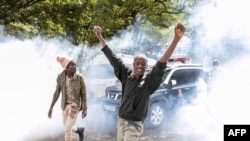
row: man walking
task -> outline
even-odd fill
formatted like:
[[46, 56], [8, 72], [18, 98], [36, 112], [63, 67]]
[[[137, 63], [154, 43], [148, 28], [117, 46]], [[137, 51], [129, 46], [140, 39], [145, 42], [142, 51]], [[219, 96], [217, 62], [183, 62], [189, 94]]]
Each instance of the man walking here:
[[56, 89], [54, 93], [52, 101], [49, 109], [48, 116], [50, 118], [52, 118], [52, 114], [53, 108], [59, 97], [61, 92], [62, 92], [61, 105], [61, 107], [63, 115], [63, 119], [65, 134], [65, 141], [72, 141], [72, 131], [79, 134], [79, 141], [83, 141], [84, 137], [84, 128], [82, 127], [75, 127], [75, 122], [76, 122], [79, 111], [82, 111], [82, 118], [84, 118], [87, 114], [86, 88], [82, 75], [76, 72], [76, 65], [75, 61], [71, 58], [67, 57], [57, 57], [57, 61], [60, 63], [64, 70], [62, 72], [58, 74], [57, 78], [57, 82]]

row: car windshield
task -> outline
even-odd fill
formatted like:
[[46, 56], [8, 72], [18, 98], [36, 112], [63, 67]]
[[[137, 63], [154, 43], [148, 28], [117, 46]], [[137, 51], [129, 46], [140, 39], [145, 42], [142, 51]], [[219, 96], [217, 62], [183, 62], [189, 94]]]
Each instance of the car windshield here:
[[89, 79], [106, 79], [113, 78], [114, 76], [114, 72], [113, 67], [109, 64], [100, 64], [96, 65], [88, 66], [87, 70], [86, 71], [85, 77]]

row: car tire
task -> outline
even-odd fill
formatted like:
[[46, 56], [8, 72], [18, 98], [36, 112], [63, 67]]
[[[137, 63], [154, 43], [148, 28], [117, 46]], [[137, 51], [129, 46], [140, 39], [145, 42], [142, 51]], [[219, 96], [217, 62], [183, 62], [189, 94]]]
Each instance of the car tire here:
[[148, 114], [145, 121], [145, 128], [155, 128], [160, 127], [163, 123], [165, 119], [165, 111], [162, 104], [160, 103], [155, 103], [151, 104], [151, 105], [149, 109]]

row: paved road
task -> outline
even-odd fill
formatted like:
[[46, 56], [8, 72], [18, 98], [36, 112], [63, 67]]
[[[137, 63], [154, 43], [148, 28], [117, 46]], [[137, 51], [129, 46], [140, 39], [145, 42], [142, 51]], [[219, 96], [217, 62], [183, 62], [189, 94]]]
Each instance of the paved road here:
[[[100, 106], [96, 105], [91, 105], [93, 106], [89, 106], [87, 118], [82, 120], [80, 124], [85, 126], [86, 130], [85, 131], [85, 137], [84, 141], [116, 141], [116, 121], [110, 117], [102, 113], [101, 109], [100, 111]], [[140, 139], [140, 141], [215, 141], [213, 140], [209, 139], [203, 135], [198, 135], [200, 134], [195, 133], [191, 130], [190, 129], [186, 130], [183, 128], [187, 126], [186, 125], [180, 124], [177, 126], [170, 127], [169, 125], [173, 125], [173, 122], [168, 123], [164, 123], [162, 127], [153, 129], [145, 129], [143, 134]], [[62, 134], [55, 137], [44, 138], [38, 141], [64, 141], [63, 134], [62, 132]], [[78, 141], [78, 135], [74, 133], [74, 140], [72, 141]]]
[[[141, 141], [209, 141], [203, 137], [186, 132], [180, 131], [163, 131], [159, 129], [155, 129], [153, 130], [149, 130], [145, 131], [140, 140]], [[90, 131], [86, 131], [85, 133], [85, 137], [84, 141], [116, 141], [116, 134], [111, 132], [109, 133], [103, 133]], [[40, 141], [63, 141], [64, 139], [62, 134], [61, 136], [60, 136], [53, 138], [47, 138]], [[75, 133], [74, 135], [74, 140], [72, 141], [78, 141], [78, 137]]]
[[[191, 131], [187, 131], [180, 129], [182, 128], [176, 129], [166, 126], [154, 129], [145, 129], [143, 134], [140, 139], [140, 141], [211, 141], [213, 140], [209, 140], [205, 137], [197, 134], [192, 133]], [[86, 129], [85, 133], [85, 137], [84, 141], [116, 141], [116, 133], [115, 126], [110, 126], [110, 124], [106, 123], [106, 127], [105, 124], [99, 125], [99, 128], [92, 128]], [[63, 134], [59, 135], [59, 136], [51, 138], [45, 138], [39, 141], [64, 141]], [[72, 141], [78, 141], [78, 135], [74, 133], [74, 140]]]

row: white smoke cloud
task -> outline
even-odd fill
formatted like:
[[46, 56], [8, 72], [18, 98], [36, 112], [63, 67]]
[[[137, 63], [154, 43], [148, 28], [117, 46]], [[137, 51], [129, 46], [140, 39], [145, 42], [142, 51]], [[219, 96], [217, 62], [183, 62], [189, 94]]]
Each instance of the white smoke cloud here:
[[52, 45], [50, 43], [46, 44], [44, 48], [48, 49], [46, 53], [46, 58], [41, 57], [41, 54], [37, 50], [37, 43], [41, 39], [23, 41], [17, 40], [13, 38], [0, 43], [0, 57], [1, 55], [0, 63], [2, 66], [0, 72], [1, 82], [0, 96], [1, 94], [1, 104], [0, 109], [2, 113], [1, 124], [1, 131], [6, 131], [2, 135], [5, 140], [20, 141], [25, 140], [26, 136], [31, 136], [37, 137], [45, 135], [50, 135], [57, 134], [58, 130], [61, 126], [60, 121], [60, 113], [55, 106], [53, 121], [47, 118], [47, 112], [52, 98], [53, 90], [55, 87], [55, 78], [61, 67], [56, 63], [55, 58], [58, 52], [58, 51], [45, 47]]
[[247, 14], [249, 10], [247, 2], [249, 1], [245, 0], [238, 0], [240, 1], [233, 0], [229, 1], [225, 0], [212, 0], [209, 2], [193, 11], [194, 15], [190, 19], [190, 24], [196, 25], [200, 25], [202, 27], [201, 31], [198, 31], [202, 37], [201, 40], [202, 45], [205, 46], [212, 48], [216, 46], [216, 44], [220, 43], [223, 38], [229, 36], [242, 41], [248, 41], [245, 39], [248, 39], [250, 35], [250, 29], [249, 27], [250, 21], [246, 20]]
[[[0, 63], [2, 66], [0, 70], [0, 83], [1, 87], [0, 90], [1, 102], [0, 110], [2, 113], [0, 124], [1, 124], [0, 130], [3, 131], [2, 138], [6, 140], [17, 141], [29, 141], [40, 140], [44, 138], [53, 138], [64, 135], [60, 102], [61, 104], [60, 97], [53, 109], [52, 119], [49, 119], [47, 114], [51, 103], [56, 84], [56, 77], [62, 70], [60, 64], [56, 61], [56, 57], [60, 55], [66, 55], [72, 57], [77, 60], [78, 55], [81, 53], [90, 55], [95, 54], [96, 50], [90, 50], [83, 46], [75, 47], [65, 40], [63, 39], [57, 38], [49, 40], [45, 40], [39, 37], [32, 40], [19, 40], [13, 37], [7, 37], [9, 38], [2, 37], [0, 43]], [[100, 120], [105, 118], [102, 113], [101, 109], [89, 100], [88, 105], [89, 109], [88, 116], [84, 119], [82, 119], [80, 114], [76, 124], [78, 126], [84, 126], [91, 130], [98, 128], [103, 131], [108, 129], [99, 128], [100, 126], [105, 124], [108, 122], [100, 122]]]
[[[246, 51], [250, 49], [249, 42], [250, 33], [249, 22], [246, 18], [249, 11], [247, 0], [243, 0], [237, 1], [233, 0], [229, 1], [225, 0], [215, 0], [196, 9], [192, 18], [190, 18], [190, 24], [199, 25], [199, 36], [197, 40], [199, 41], [199, 46], [206, 48], [205, 55], [208, 50], [212, 50], [220, 57], [216, 58], [222, 62], [221, 67], [221, 75], [218, 77], [213, 85], [212, 91], [207, 95], [205, 99], [199, 99], [199, 103], [182, 108], [177, 114], [176, 119], [173, 125], [178, 129], [189, 130], [191, 134], [197, 133], [197, 136], [202, 135], [202, 140], [215, 141], [219, 141], [223, 140], [223, 124], [250, 124], [250, 114], [247, 112], [250, 105], [248, 98], [249, 93], [248, 90], [248, 85], [250, 80], [249, 69], [248, 65], [250, 60], [249, 53], [244, 54], [242, 51]], [[222, 49], [226, 37], [231, 37], [228, 39], [237, 39], [239, 45], [243, 45], [243, 50], [229, 46]], [[233, 59], [225, 60], [221, 59], [227, 50], [235, 50], [235, 56], [230, 57]], [[213, 58], [215, 54], [211, 54], [210, 58]]]
[[[1, 104], [0, 109], [1, 113], [0, 129], [3, 131], [2, 138], [6, 140], [17, 141], [27, 141], [27, 139], [34, 140], [44, 137], [50, 137], [57, 136], [63, 132], [62, 118], [61, 120], [60, 98], [54, 108], [52, 119], [48, 119], [47, 114], [55, 87], [57, 74], [61, 71], [61, 67], [55, 60], [56, 56], [64, 54], [75, 56], [80, 51], [73, 48], [71, 44], [62, 39], [55, 39], [47, 41], [39, 38], [32, 40], [21, 41], [11, 37], [6, 38], [0, 35], [0, 62], [1, 66], [0, 73], [0, 87]], [[224, 60], [225, 63], [221, 66], [223, 70], [223, 76], [217, 80], [211, 92], [205, 99], [201, 99], [198, 103], [192, 106], [185, 107], [180, 110], [180, 115], [173, 126], [186, 128], [201, 134], [210, 141], [218, 141], [222, 140], [223, 133], [223, 124], [249, 124], [250, 115], [247, 111], [250, 106], [247, 98], [248, 92], [248, 86], [250, 79], [248, 74], [249, 70], [246, 64], [249, 64], [249, 54], [245, 56], [237, 56], [238, 59], [228, 61]], [[197, 25], [201, 25], [200, 34], [199, 45], [206, 47], [209, 51], [222, 44], [223, 37], [230, 37], [244, 44], [244, 48], [249, 49], [250, 24], [247, 19], [249, 11], [247, 0], [217, 0], [196, 9], [192, 18], [190, 18], [190, 24]], [[109, 43], [111, 47], [115, 47], [120, 44], [119, 48], [125, 48], [128, 46], [133, 46], [134, 42], [133, 34], [129, 33], [121, 38], [113, 38]], [[99, 107], [93, 107], [98, 110], [89, 113], [86, 119], [78, 121], [77, 124], [84, 124], [89, 127], [97, 127], [95, 118], [105, 119]], [[85, 53], [95, 54], [95, 53], [83, 48]], [[216, 52], [219, 54], [228, 51], [223, 49], [222, 52]], [[242, 50], [234, 50], [239, 53]], [[99, 123], [104, 125], [106, 123]]]

